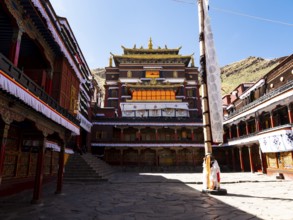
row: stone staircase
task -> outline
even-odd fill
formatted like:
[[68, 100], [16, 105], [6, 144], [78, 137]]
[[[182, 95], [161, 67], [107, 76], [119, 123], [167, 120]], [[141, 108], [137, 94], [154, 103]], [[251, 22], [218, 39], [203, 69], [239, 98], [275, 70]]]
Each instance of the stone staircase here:
[[114, 169], [109, 165], [100, 159], [99, 159], [90, 153], [85, 154], [81, 155], [77, 153], [75, 153], [71, 155], [70, 156], [67, 163], [65, 167], [64, 180], [66, 182], [92, 182], [107, 181], [113, 172], [114, 174]]

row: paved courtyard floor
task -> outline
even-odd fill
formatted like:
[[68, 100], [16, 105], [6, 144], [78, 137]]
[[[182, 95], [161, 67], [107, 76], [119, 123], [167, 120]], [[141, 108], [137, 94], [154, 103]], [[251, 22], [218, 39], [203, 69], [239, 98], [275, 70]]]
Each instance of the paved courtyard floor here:
[[72, 220], [76, 219], [115, 220], [174, 219], [182, 220], [213, 219], [293, 219], [293, 181], [285, 180], [278, 180], [274, 177], [259, 174], [243, 173], [221, 173], [222, 187], [228, 191], [228, 195], [222, 196], [214, 196], [201, 193], [202, 187], [202, 173], [196, 173], [172, 174], [152, 173], [116, 173], [108, 182], [88, 183], [65, 183], [63, 195], [54, 195], [55, 183], [51, 183], [44, 186], [43, 195], [43, 203], [38, 205], [31, 205], [32, 191], [28, 190], [16, 195], [0, 198], [0, 220], [17, 219], [32, 220], [37, 219]]

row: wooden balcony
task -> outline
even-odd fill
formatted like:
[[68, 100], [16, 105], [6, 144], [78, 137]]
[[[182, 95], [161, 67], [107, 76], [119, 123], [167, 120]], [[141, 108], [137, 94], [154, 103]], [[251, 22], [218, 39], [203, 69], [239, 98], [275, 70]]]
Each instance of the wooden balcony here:
[[46, 103], [52, 108], [65, 117], [70, 121], [77, 125], [79, 125], [79, 121], [65, 109], [60, 106], [57, 101], [47, 94], [44, 89], [43, 89], [27, 76], [24, 72], [20, 70], [11, 63], [4, 55], [0, 53], [0, 70], [4, 71], [5, 73], [11, 77], [17, 82], [27, 89], [37, 97], [41, 100]]

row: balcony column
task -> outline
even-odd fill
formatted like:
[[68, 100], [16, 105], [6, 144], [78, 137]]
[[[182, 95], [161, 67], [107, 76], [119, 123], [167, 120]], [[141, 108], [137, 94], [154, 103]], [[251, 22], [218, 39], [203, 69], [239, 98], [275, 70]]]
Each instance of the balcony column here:
[[124, 141], [124, 128], [120, 128], [120, 141]]
[[155, 153], [156, 161], [155, 160], [156, 164], [157, 168], [158, 167], [160, 163], [159, 159], [160, 161], [159, 157], [160, 159], [159, 150], [161, 149], [155, 149]]
[[176, 148], [174, 149], [175, 153], [175, 165], [178, 166], [178, 162], [179, 158], [177, 157], [179, 157], [178, 153], [179, 149]]
[[136, 139], [137, 141], [141, 141], [141, 129], [143, 128], [139, 127], [135, 129], [139, 129], [138, 130], [136, 133]]
[[191, 129], [191, 140], [194, 141], [195, 139], [194, 133], [194, 129]]
[[271, 124], [271, 128], [274, 128], [276, 126], [274, 124], [273, 113], [274, 112], [270, 111], [270, 118]]
[[177, 127], [176, 129], [175, 127], [174, 132], [174, 138], [176, 142], [178, 139]]
[[244, 164], [243, 160], [242, 147], [237, 148], [239, 149], [239, 153], [240, 163], [241, 172], [244, 172]]
[[138, 151], [137, 164], [140, 168], [141, 166], [141, 150], [143, 149], [138, 148], [137, 151]]
[[239, 125], [236, 125], [237, 136], [239, 139], [240, 135]]
[[47, 72], [48, 77], [47, 78], [45, 86], [45, 91], [50, 95], [52, 95], [52, 87], [53, 79], [52, 81], [53, 77], [53, 71], [54, 73], [53, 69], [48, 69]]
[[47, 132], [43, 132], [43, 140], [41, 146], [39, 146], [39, 150], [38, 155], [36, 172], [35, 177], [35, 183], [34, 187], [33, 196], [31, 203], [34, 204], [40, 204], [41, 202], [41, 194], [43, 181], [44, 167], [45, 146], [46, 144], [48, 134]]
[[260, 147], [259, 148], [259, 156], [261, 161], [261, 165], [262, 173], [265, 174], [266, 172], [266, 158], [264, 158], [263, 154]]
[[236, 167], [235, 154], [234, 148], [230, 149], [232, 150], [232, 163], [233, 171], [236, 171]]
[[9, 58], [14, 65], [16, 66], [18, 65], [20, 49], [22, 36], [24, 31], [23, 30], [22, 28], [16, 28], [13, 33], [12, 40], [9, 53]]
[[124, 149], [120, 149], [120, 164], [122, 167], [124, 163], [123, 158]]
[[249, 154], [250, 167], [251, 173], [254, 173], [255, 172], [254, 167], [252, 153], [252, 149], [251, 148], [253, 147], [249, 146], [248, 148]]
[[159, 139], [158, 128], [155, 128], [155, 138], [157, 142]]
[[256, 128], [256, 132], [259, 132], [261, 130], [260, 125], [259, 117], [257, 114], [255, 117]]
[[229, 138], [232, 139], [232, 130], [230, 125], [229, 128]]
[[70, 133], [68, 132], [67, 134], [63, 136], [63, 145], [62, 143], [59, 155], [59, 164], [58, 171], [57, 182], [57, 186], [55, 194], [61, 194], [62, 192], [63, 185], [64, 167], [65, 152], [65, 148], [67, 144], [67, 143], [70, 139]]
[[248, 123], [249, 122], [245, 121], [246, 135], [249, 135], [249, 130]]
[[289, 123], [292, 124], [293, 122], [293, 117], [292, 108], [290, 104], [286, 107], [288, 107], [288, 113]]
[[193, 165], [195, 168], [196, 164], [195, 151], [193, 148], [192, 153], [192, 157]]
[[5, 154], [5, 150], [8, 136], [8, 132], [10, 127], [10, 124], [11, 122], [7, 123], [5, 123], [3, 131], [2, 141], [1, 141], [0, 158], [0, 185], [1, 185], [3, 174], [4, 166]]
[[229, 164], [229, 160], [230, 162], [229, 157], [229, 152], [227, 148], [225, 151], [226, 163], [228, 168]]

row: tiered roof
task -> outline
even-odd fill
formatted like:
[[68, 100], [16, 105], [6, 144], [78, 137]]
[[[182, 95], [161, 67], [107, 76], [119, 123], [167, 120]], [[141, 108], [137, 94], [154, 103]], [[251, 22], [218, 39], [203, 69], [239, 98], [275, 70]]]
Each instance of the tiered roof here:
[[142, 47], [138, 49], [135, 44], [133, 48], [125, 48], [123, 45], [122, 47], [124, 51], [125, 52], [121, 55], [116, 55], [112, 54], [115, 64], [117, 67], [121, 64], [183, 64], [187, 67], [189, 63], [192, 58], [192, 55], [184, 56], [180, 55], [179, 52], [181, 48], [182, 47], [180, 47], [176, 49], [168, 49], [166, 45], [164, 49], [159, 47], [156, 49], [153, 48], [152, 39], [149, 40], [148, 48], [146, 49]]

